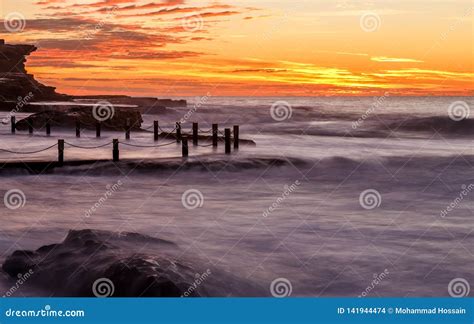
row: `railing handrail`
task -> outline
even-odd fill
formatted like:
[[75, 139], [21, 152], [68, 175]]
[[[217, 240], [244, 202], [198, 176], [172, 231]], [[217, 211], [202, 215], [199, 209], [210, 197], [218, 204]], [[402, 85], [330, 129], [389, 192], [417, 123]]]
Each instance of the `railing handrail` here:
[[[170, 131], [165, 131], [159, 125], [158, 121], [154, 121], [153, 125], [142, 129], [146, 130], [153, 127], [154, 141], [157, 142], [160, 136], [159, 130], [166, 134], [165, 138], [174, 132], [176, 141], [151, 145], [147, 145], [127, 142], [130, 140], [131, 126], [130, 119], [127, 119], [127, 125], [125, 131], [125, 137], [127, 141], [121, 143], [126, 146], [144, 148], [155, 148], [167, 146], [177, 143], [181, 143], [182, 149], [182, 156], [187, 158], [189, 153], [188, 138], [192, 138], [193, 146], [202, 147], [208, 147], [212, 146], [216, 149], [219, 141], [225, 141], [225, 154], [231, 154], [231, 141], [233, 138], [234, 146], [234, 150], [237, 150], [239, 146], [239, 126], [235, 124], [232, 131], [230, 128], [225, 128], [225, 132], [220, 131], [217, 124], [212, 124], [211, 130], [205, 130], [199, 129], [198, 123], [194, 122], [192, 125], [192, 134], [182, 134], [181, 122], [176, 122], [175, 127]], [[63, 166], [64, 158], [65, 145], [75, 148], [82, 149], [97, 149], [112, 145], [113, 157], [113, 161], [119, 161], [119, 140], [117, 139], [101, 144], [93, 146], [86, 146], [67, 142], [63, 139], [59, 139], [58, 142], [45, 148], [32, 151], [16, 151], [0, 148], [0, 152], [4, 152], [14, 154], [35, 154], [43, 152], [58, 146], [58, 165]], [[212, 143], [208, 145], [199, 144], [199, 132], [208, 134], [212, 132]], [[12, 134], [16, 134], [16, 120], [15, 116], [11, 116], [11, 130]], [[76, 137], [80, 138], [81, 132], [81, 122], [76, 122]], [[99, 121], [96, 125], [96, 137], [101, 138], [101, 124]], [[50, 137], [51, 131], [51, 121], [46, 122], [46, 135]], [[28, 128], [30, 135], [34, 132], [32, 125], [28, 122]], [[223, 137], [218, 137], [220, 133]]]

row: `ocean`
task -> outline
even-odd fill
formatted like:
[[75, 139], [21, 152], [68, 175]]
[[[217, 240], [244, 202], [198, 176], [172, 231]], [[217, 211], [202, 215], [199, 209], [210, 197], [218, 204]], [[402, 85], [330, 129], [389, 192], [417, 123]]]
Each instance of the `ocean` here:
[[[263, 98], [214, 97], [188, 98], [188, 107], [171, 109], [160, 115], [145, 114], [143, 126], [147, 129], [157, 119], [163, 129], [172, 129], [176, 121], [182, 121], [184, 132], [189, 134], [192, 122], [198, 122], [202, 132], [209, 132], [212, 123], [219, 123], [220, 130], [240, 124], [240, 138], [255, 141], [255, 146], [244, 145], [230, 155], [225, 155], [222, 143], [216, 151], [205, 142], [196, 148], [190, 142], [190, 158], [185, 162], [181, 157], [181, 145], [173, 144], [156, 148], [121, 145], [121, 166], [108, 162], [65, 167], [42, 174], [31, 174], [22, 168], [0, 172], [0, 194], [6, 199], [0, 207], [0, 264], [16, 250], [36, 250], [42, 246], [62, 242], [71, 230], [91, 229], [105, 242], [112, 240], [130, 255], [159, 256], [163, 253], [176, 264], [185, 264], [191, 275], [210, 274], [196, 288], [201, 296], [271, 296], [279, 293], [276, 285], [283, 285], [284, 294], [294, 296], [449, 296], [449, 285], [455, 278], [474, 283], [474, 202], [474, 157], [473, 153], [474, 120], [469, 118], [469, 107], [474, 107], [473, 97], [333, 97], [302, 98], [282, 97]], [[10, 135], [10, 124], [0, 124], [0, 150], [31, 151], [53, 145], [59, 137], [74, 145], [98, 146], [125, 135], [103, 130], [99, 140], [93, 131], [86, 131], [76, 140], [74, 130], [53, 129], [50, 138], [39, 132], [30, 137], [25, 131]], [[54, 286], [60, 283], [30, 280], [20, 284], [13, 296], [75, 295], [73, 288]], [[87, 150], [66, 145], [65, 160], [111, 159], [111, 146]], [[53, 149], [30, 155], [16, 155], [0, 151], [0, 161], [56, 160], [57, 150]], [[134, 132], [129, 143], [140, 146], [154, 146], [152, 132]], [[87, 273], [104, 266], [104, 262], [73, 251], [77, 260], [87, 260]], [[58, 260], [47, 267], [60, 282], [71, 282]], [[2, 272], [0, 279], [0, 295], [9, 292], [18, 280]], [[77, 276], [73, 285], [88, 290], [90, 280]], [[154, 242], [156, 238], [174, 243], [170, 250]], [[20, 201], [6, 201], [7, 193], [16, 191]], [[140, 240], [119, 234], [140, 233]], [[17, 121], [28, 115], [17, 112]], [[6, 118], [9, 112], [0, 112], [0, 119]], [[162, 144], [171, 142], [160, 138]]]

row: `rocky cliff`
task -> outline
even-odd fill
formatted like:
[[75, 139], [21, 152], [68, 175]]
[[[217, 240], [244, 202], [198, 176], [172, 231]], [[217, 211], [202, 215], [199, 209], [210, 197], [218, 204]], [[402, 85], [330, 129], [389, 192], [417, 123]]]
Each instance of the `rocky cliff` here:
[[[151, 98], [144, 97], [142, 98], [120, 95], [71, 96], [57, 93], [54, 87], [47, 86], [42, 84], [35, 79], [33, 75], [27, 73], [25, 66], [27, 56], [38, 49], [32, 45], [17, 45], [5, 44], [4, 40], [0, 38], [0, 111], [27, 112], [64, 111], [67, 110], [76, 111], [78, 107], [87, 111], [91, 110], [89, 106], [101, 101], [105, 101], [119, 110], [119, 106], [129, 106], [129, 110], [133, 110], [142, 113], [164, 113], [167, 107], [186, 107], [186, 100], [178, 100]], [[61, 106], [50, 103], [61, 101]], [[66, 103], [70, 103], [73, 109], [69, 109]], [[128, 110], [125, 107], [122, 111]]]
[[17, 101], [19, 97], [32, 96], [34, 101], [53, 100], [68, 100], [68, 96], [56, 93], [55, 88], [46, 86], [35, 80], [33, 75], [28, 74], [25, 67], [26, 57], [37, 49], [34, 45], [13, 45], [5, 44], [5, 40], [0, 40], [0, 99], [3, 101]]

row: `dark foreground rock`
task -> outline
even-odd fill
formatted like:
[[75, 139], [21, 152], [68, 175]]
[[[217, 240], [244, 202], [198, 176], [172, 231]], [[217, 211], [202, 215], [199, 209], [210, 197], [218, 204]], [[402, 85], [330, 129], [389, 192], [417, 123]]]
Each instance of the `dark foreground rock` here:
[[[163, 297], [200, 296], [199, 290], [203, 291], [204, 287], [196, 285], [196, 272], [191, 266], [175, 260], [167, 252], [178, 248], [171, 242], [133, 233], [124, 233], [118, 234], [104, 231], [86, 230], [70, 231], [62, 243], [43, 246], [35, 251], [16, 251], [6, 259], [1, 268], [13, 278], [17, 278], [17, 274], [33, 273], [27, 283], [43, 289], [54, 296], [107, 297], [113, 296], [118, 297]], [[143, 251], [152, 246], [159, 256], [137, 253], [130, 250]], [[134, 249], [127, 249], [133, 245]], [[206, 279], [201, 278], [201, 283]]]
[[[100, 119], [98, 119], [94, 116], [93, 107], [83, 107], [79, 108], [74, 108], [64, 111], [59, 111], [53, 110], [36, 113], [17, 122], [16, 126], [18, 130], [27, 130], [30, 124], [35, 129], [43, 129], [47, 123], [51, 123], [51, 127], [66, 128], [73, 128], [76, 126], [76, 122], [79, 121], [82, 129], [95, 129], [96, 125]], [[115, 108], [112, 117], [102, 121], [101, 120], [102, 129], [121, 131], [125, 129], [127, 124], [127, 119], [130, 119], [131, 130], [140, 130], [143, 120], [140, 112], [132, 109], [119, 109]]]

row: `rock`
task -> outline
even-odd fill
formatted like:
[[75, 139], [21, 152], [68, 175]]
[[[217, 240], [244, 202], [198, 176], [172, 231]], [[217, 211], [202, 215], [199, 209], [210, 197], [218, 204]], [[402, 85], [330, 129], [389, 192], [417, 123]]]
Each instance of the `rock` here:
[[151, 97], [133, 97], [122, 95], [111, 95], [109, 96], [75, 96], [74, 99], [75, 102], [88, 103], [94, 103], [98, 101], [107, 101], [115, 105], [135, 105], [139, 109], [141, 113], [153, 113], [153, 114], [165, 112], [166, 108], [187, 107], [187, 101], [185, 100], [160, 99]]
[[26, 60], [25, 56], [29, 55], [38, 48], [32, 45], [15, 45], [5, 44], [4, 40], [1, 40], [0, 45], [0, 72], [5, 73], [15, 73], [26, 74], [25, 64]]
[[4, 101], [17, 101], [19, 97], [24, 97], [31, 93], [35, 101], [44, 100], [64, 100], [70, 98], [68, 96], [56, 93], [55, 88], [46, 86], [35, 80], [33, 75], [27, 74], [25, 67], [26, 57], [38, 49], [32, 45], [13, 45], [5, 44], [4, 40], [0, 40], [0, 98]]
[[187, 107], [187, 101], [182, 99], [181, 100], [163, 99], [157, 99], [157, 104], [163, 106], [172, 108], [173, 107]]
[[[45, 127], [46, 123], [50, 123], [52, 127], [65, 128], [75, 128], [76, 122], [78, 120], [81, 124], [81, 128], [95, 129], [97, 121], [99, 120], [94, 117], [94, 108], [89, 106], [85, 107], [81, 106], [82, 107], [69, 108], [65, 108], [61, 111], [56, 110], [52, 110], [36, 113], [17, 122], [16, 126], [18, 130], [27, 130], [29, 125], [31, 125], [36, 129], [41, 129]], [[122, 131], [126, 128], [127, 123], [127, 119], [129, 119], [133, 130], [140, 130], [143, 121], [140, 112], [133, 109], [123, 108], [113, 108], [113, 117], [101, 122], [103, 129]]]
[[[199, 296], [198, 289], [189, 290], [195, 280], [195, 273], [190, 266], [181, 263], [166, 255], [165, 250], [178, 248], [171, 242], [133, 233], [113, 233], [105, 231], [87, 230], [71, 230], [62, 243], [44, 246], [34, 251], [16, 251], [6, 259], [2, 267], [4, 271], [14, 278], [19, 274], [29, 272], [33, 274], [27, 283], [48, 291], [54, 296], [67, 296], [90, 297], [96, 296], [117, 297], [179, 297], [186, 293], [191, 296]], [[159, 256], [153, 256], [132, 252], [125, 247], [137, 245], [141, 248], [135, 250], [141, 250], [145, 246], [151, 246], [164, 252]]]

